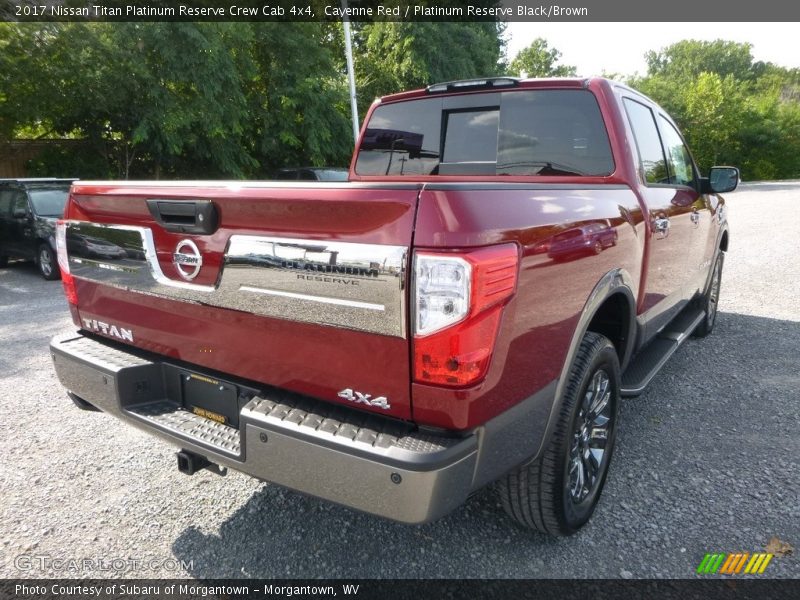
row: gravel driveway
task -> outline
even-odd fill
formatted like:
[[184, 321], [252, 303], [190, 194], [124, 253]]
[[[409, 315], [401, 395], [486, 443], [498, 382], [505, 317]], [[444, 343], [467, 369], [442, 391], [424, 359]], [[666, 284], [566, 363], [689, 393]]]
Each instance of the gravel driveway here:
[[[17, 263], [0, 272], [0, 457], [0, 577], [93, 576], [158, 577], [560, 577], [691, 577], [706, 552], [762, 551], [773, 536], [800, 549], [800, 182], [747, 185], [728, 197], [732, 236], [724, 273], [720, 316], [715, 333], [704, 341], [687, 341], [641, 398], [623, 400], [617, 450], [603, 499], [590, 525], [572, 538], [554, 540], [520, 529], [505, 516], [490, 489], [479, 493], [451, 516], [423, 527], [398, 525], [309, 498], [233, 473], [224, 478], [205, 472], [189, 477], [177, 473], [173, 447], [102, 414], [81, 412], [70, 404], [54, 374], [47, 349], [50, 337], [71, 324], [59, 282], [43, 282], [32, 265]], [[775, 577], [800, 577], [798, 550], [794, 554], [776, 555], [765, 574]]]

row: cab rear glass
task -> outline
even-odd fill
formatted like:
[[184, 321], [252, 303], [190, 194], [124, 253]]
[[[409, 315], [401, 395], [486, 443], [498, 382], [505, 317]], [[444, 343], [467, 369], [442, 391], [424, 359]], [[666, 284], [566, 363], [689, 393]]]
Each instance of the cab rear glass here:
[[522, 176], [604, 176], [613, 173], [614, 165], [608, 136], [597, 101], [592, 93], [586, 90], [521, 90], [507, 92], [426, 98], [380, 105], [374, 110], [365, 132], [356, 161], [356, 174], [364, 176], [495, 175]]
[[62, 187], [60, 188], [46, 189], [42, 188], [36, 189], [31, 189], [29, 193], [34, 210], [37, 215], [49, 217], [59, 217], [63, 214], [69, 191], [69, 187]]

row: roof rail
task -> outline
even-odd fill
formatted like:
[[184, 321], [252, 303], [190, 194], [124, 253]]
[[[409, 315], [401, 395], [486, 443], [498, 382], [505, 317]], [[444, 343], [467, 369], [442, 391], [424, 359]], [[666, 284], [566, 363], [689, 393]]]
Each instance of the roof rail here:
[[453, 81], [434, 84], [426, 87], [426, 92], [430, 94], [469, 89], [490, 89], [516, 87], [519, 83], [520, 79], [515, 77], [507, 77], [495, 77]]
[[0, 182], [8, 182], [31, 183], [58, 182], [68, 182], [77, 181], [77, 178], [46, 178], [43, 177], [39, 178], [0, 178]]

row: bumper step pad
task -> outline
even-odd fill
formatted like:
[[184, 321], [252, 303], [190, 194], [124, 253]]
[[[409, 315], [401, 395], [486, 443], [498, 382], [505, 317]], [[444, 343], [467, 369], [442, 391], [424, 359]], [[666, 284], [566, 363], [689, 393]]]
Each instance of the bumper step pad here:
[[438, 455], [459, 444], [461, 439], [438, 436], [416, 431], [410, 426], [401, 422], [375, 416], [285, 392], [276, 392], [268, 398], [256, 397], [244, 407], [241, 416], [243, 422], [278, 430], [293, 432], [335, 445], [340, 444], [353, 448], [360, 448], [383, 455], [407, 452], [422, 455]]
[[[388, 450], [394, 448], [420, 454], [439, 453], [458, 443], [458, 439], [411, 433], [411, 428], [395, 422], [356, 413], [337, 407], [330, 407], [322, 403], [286, 394], [288, 397], [277, 400], [258, 397], [249, 402], [242, 410], [242, 422], [284, 430], [321, 437], [350, 446], [355, 442], [376, 450]], [[197, 443], [209, 446], [237, 457], [241, 455], [240, 433], [237, 429], [192, 413], [170, 401], [162, 401], [126, 408], [127, 412], [160, 428], [188, 438]]]
[[200, 444], [211, 446], [219, 451], [228, 453], [238, 457], [241, 453], [240, 446], [240, 432], [236, 429], [187, 411], [173, 403], [165, 401], [128, 408], [127, 412], [160, 428], [187, 437]]

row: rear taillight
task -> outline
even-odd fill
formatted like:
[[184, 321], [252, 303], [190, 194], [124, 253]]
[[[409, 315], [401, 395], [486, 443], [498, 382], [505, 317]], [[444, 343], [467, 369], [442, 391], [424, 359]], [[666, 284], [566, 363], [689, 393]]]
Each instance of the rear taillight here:
[[77, 294], [73, 277], [70, 272], [69, 263], [67, 253], [66, 234], [67, 220], [58, 220], [56, 226], [56, 240], [58, 264], [61, 272], [61, 277], [66, 297], [69, 303], [74, 305], [78, 304]]
[[414, 378], [416, 382], [456, 387], [474, 384], [486, 374], [494, 347], [504, 303], [513, 295], [516, 285], [518, 265], [518, 249], [513, 243], [463, 253], [451, 254], [424, 252], [416, 252], [414, 263]]
[[415, 322], [415, 333], [420, 336], [430, 334], [463, 320], [468, 314], [470, 302], [470, 283], [472, 271], [470, 263], [460, 256], [448, 256], [418, 253], [415, 262], [416, 317]]

